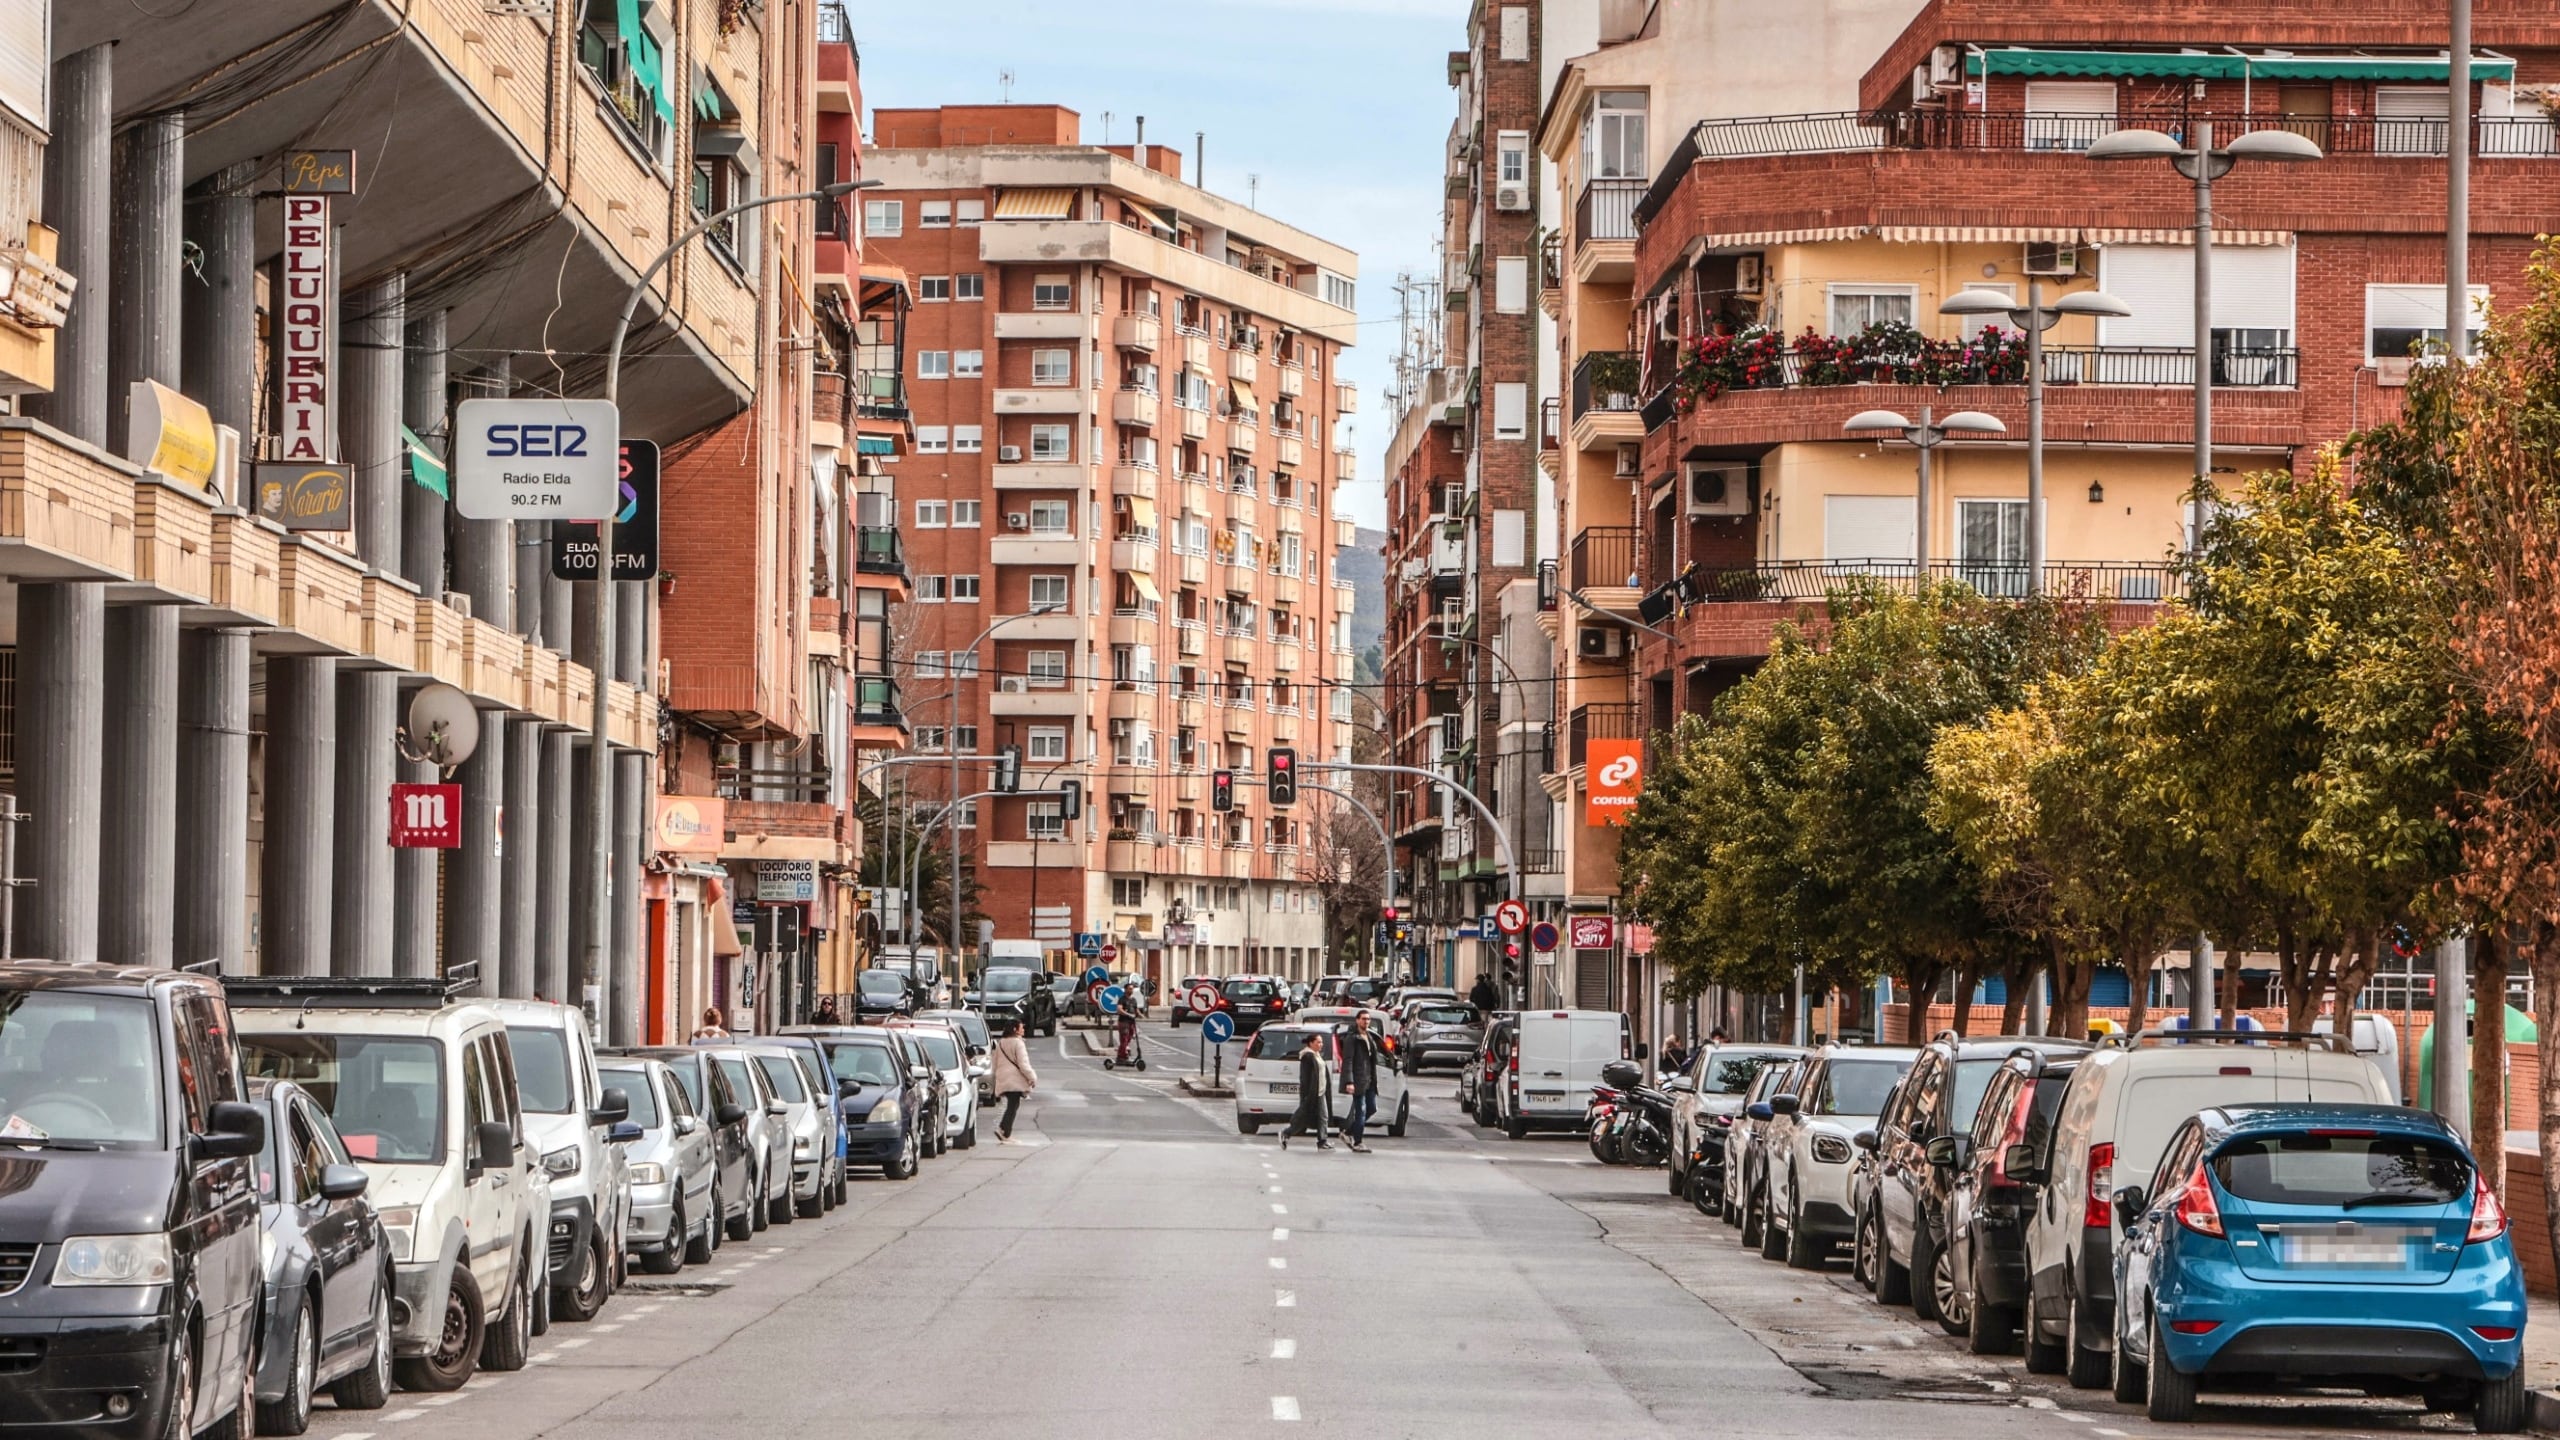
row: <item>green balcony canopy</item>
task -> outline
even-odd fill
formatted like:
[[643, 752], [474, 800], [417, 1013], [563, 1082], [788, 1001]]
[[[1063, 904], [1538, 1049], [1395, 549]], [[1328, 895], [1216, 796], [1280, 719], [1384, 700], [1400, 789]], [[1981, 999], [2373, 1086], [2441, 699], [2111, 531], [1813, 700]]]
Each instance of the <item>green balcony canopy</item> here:
[[409, 465], [410, 476], [414, 483], [440, 496], [451, 498], [447, 467], [413, 431], [403, 424], [401, 434]]
[[858, 454], [865, 455], [887, 456], [896, 454], [895, 443], [892, 437], [869, 435], [858, 436], [859, 442]]
[[[1968, 75], [2112, 77], [2169, 77], [2194, 79], [2357, 80], [2445, 83], [2449, 77], [2449, 61], [2441, 56], [2391, 56], [2360, 53], [2267, 55], [2225, 51], [2052, 50], [2008, 47], [1966, 54]], [[2516, 67], [2512, 58], [2482, 53], [2471, 62], [2474, 81], [2512, 82]]]
[[672, 125], [675, 118], [674, 107], [669, 97], [664, 72], [663, 52], [657, 41], [646, 29], [641, 20], [642, 0], [616, 0], [617, 28], [627, 47], [628, 61], [634, 78], [650, 95], [662, 118]]

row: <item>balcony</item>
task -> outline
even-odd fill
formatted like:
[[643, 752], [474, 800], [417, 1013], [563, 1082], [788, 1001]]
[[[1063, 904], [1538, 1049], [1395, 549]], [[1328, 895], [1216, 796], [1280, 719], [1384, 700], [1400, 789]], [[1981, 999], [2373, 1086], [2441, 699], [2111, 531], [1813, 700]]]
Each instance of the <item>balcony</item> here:
[[1645, 427], [1635, 392], [1640, 379], [1636, 356], [1626, 351], [1595, 351], [1585, 354], [1574, 368], [1571, 387], [1571, 425], [1574, 447], [1584, 452], [1613, 452], [1618, 444], [1641, 440]]
[[1177, 621], [1177, 654], [1184, 658], [1200, 658], [1206, 654], [1206, 631], [1201, 621]]
[[884, 676], [862, 676], [855, 680], [854, 721], [855, 727], [893, 729], [899, 733], [890, 744], [905, 745], [909, 724], [900, 707], [898, 688], [894, 679]]
[[[2211, 120], [2218, 144], [2250, 130], [2290, 130], [2314, 140], [2327, 156], [2443, 157], [2450, 128], [2448, 120], [2180, 111], [2118, 115], [2031, 111], [1894, 112], [1888, 125], [1869, 125], [1858, 111], [1711, 119], [1692, 128], [1691, 142], [1700, 158], [1713, 159], [1858, 152], [1894, 149], [2080, 153], [2101, 136], [2121, 128], [2150, 128], [2181, 136], [2194, 121]], [[2551, 158], [2560, 153], [2552, 117], [2539, 115], [2474, 118], [2474, 154], [2484, 159]]]
[[1358, 409], [1358, 387], [1350, 383], [1337, 383], [1335, 390], [1336, 409], [1339, 414], [1347, 415], [1356, 413]]
[[1206, 411], [1192, 408], [1177, 407], [1180, 419], [1180, 430], [1183, 438], [1196, 441], [1206, 440], [1209, 428], [1209, 418]]
[[[1084, 714], [1083, 696], [1064, 686], [1044, 689], [1031, 688], [1024, 677], [1002, 677], [996, 692], [989, 697], [991, 714], [998, 717], [1068, 717]], [[1017, 632], [1020, 626], [1009, 628]]]
[[993, 468], [993, 485], [998, 490], [1080, 490], [1088, 483], [1089, 475], [1085, 465], [1071, 462], [1024, 462], [1017, 460], [1002, 460], [1000, 455], [1000, 463]]
[[1304, 369], [1296, 364], [1275, 363], [1274, 391], [1278, 396], [1295, 399], [1304, 394]]
[[1158, 493], [1158, 478], [1154, 467], [1122, 463], [1114, 467], [1112, 474], [1112, 491], [1113, 495], [1154, 500]]
[[[1680, 606], [1766, 602], [1819, 602], [1848, 587], [1876, 587], [1908, 594], [1919, 568], [1908, 558], [1764, 561], [1754, 566], [1691, 570], [1648, 591], [1645, 609], [1667, 615]], [[2151, 605], [2183, 597], [2183, 571], [2172, 562], [2048, 560], [2043, 588], [2048, 594], [2101, 604]], [[1934, 580], [1957, 582], [1991, 598], [2023, 598], [2028, 592], [2028, 566], [2015, 560], [1933, 560], [1927, 570]]]
[[996, 565], [1033, 565], [1053, 567], [1078, 565], [1084, 556], [1082, 542], [1070, 535], [1052, 535], [1035, 533], [1027, 535], [1000, 535], [990, 539], [987, 546], [989, 562]]
[[1239, 421], [1229, 426], [1228, 447], [1235, 452], [1250, 455], [1255, 453], [1257, 446], [1257, 434], [1250, 424]]
[[1009, 312], [1000, 311], [993, 317], [994, 335], [999, 340], [1082, 340], [1088, 331], [1088, 317], [1082, 311]]
[[1258, 359], [1252, 352], [1245, 350], [1230, 351], [1228, 370], [1230, 380], [1251, 385], [1258, 377]]
[[904, 391], [902, 378], [898, 373], [867, 370], [856, 379], [857, 415], [863, 419], [897, 421], [909, 419], [910, 412]]
[[1221, 653], [1224, 663], [1229, 666], [1250, 668], [1254, 661], [1255, 643], [1253, 637], [1240, 635], [1226, 635], [1221, 640]]
[[1153, 575], [1160, 542], [1152, 538], [1144, 539], [1114, 539], [1111, 548], [1111, 565], [1116, 572]]
[[1115, 347], [1152, 355], [1160, 348], [1163, 322], [1156, 316], [1140, 314], [1129, 314], [1117, 317], [1114, 323], [1113, 334]]
[[[1805, 336], [1792, 345], [1773, 333], [1709, 335], [1683, 345], [1682, 370], [1699, 378], [1698, 405], [1710, 405], [1731, 392], [1873, 385], [2025, 387], [2028, 365], [2023, 337], [1988, 334], [1969, 340], [1922, 339], [1907, 332], [1843, 337]], [[2195, 373], [2194, 348], [2047, 344], [2042, 351], [2048, 391], [2091, 386], [2193, 388]], [[2217, 389], [2292, 389], [2298, 384], [2300, 351], [2293, 347], [2239, 347], [2217, 341], [2212, 351], [2212, 380]], [[1581, 395], [1582, 371], [1576, 370], [1577, 404]]]
[[993, 394], [993, 407], [997, 414], [1070, 415], [1082, 416], [1091, 413], [1086, 391], [1077, 388], [1061, 386], [1044, 386], [1027, 389], [998, 389]]
[[1155, 392], [1135, 389], [1124, 389], [1114, 393], [1112, 411], [1115, 424], [1151, 429], [1156, 425], [1159, 413], [1159, 399]]
[[1569, 768], [1580, 768], [1586, 763], [1588, 742], [1593, 739], [1634, 739], [1643, 737], [1638, 705], [1630, 703], [1606, 703], [1578, 706], [1569, 713], [1567, 731], [1567, 764]]
[[1592, 591], [1631, 591], [1636, 587], [1638, 572], [1638, 531], [1633, 527], [1588, 527], [1574, 535], [1569, 548], [1566, 571], [1568, 587], [1589, 597]]
[[891, 576], [904, 581], [908, 576], [900, 531], [894, 526], [864, 526], [856, 526], [855, 560], [857, 574]]
[[1207, 583], [1207, 557], [1194, 553], [1181, 556], [1179, 565], [1180, 583], [1190, 586], [1198, 586]]
[[1575, 278], [1582, 283], [1626, 283], [1632, 278], [1634, 242], [1640, 229], [1634, 212], [1648, 185], [1644, 179], [1595, 179], [1586, 183], [1576, 201], [1573, 224]]

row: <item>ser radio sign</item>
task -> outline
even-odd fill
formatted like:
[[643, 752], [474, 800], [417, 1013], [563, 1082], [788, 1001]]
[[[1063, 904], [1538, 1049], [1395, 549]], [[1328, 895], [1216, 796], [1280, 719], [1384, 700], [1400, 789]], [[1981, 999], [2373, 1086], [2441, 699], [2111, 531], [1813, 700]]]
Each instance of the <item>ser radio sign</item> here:
[[601, 400], [527, 399], [474, 399], [458, 405], [453, 473], [453, 502], [458, 512], [470, 519], [599, 521], [614, 513], [619, 496], [620, 437], [616, 407]]

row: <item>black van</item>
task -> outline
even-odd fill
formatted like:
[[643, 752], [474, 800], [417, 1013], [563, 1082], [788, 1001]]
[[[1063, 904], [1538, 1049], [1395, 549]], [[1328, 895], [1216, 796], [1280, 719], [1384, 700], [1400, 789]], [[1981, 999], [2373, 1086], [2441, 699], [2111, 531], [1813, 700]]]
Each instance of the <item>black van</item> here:
[[15, 960], [0, 964], [0, 1374], [0, 1427], [43, 1427], [46, 1434], [247, 1436], [253, 1429], [254, 1335], [263, 1291], [255, 1160], [265, 1142], [265, 1111], [246, 1099], [225, 995], [214, 980], [184, 972]]

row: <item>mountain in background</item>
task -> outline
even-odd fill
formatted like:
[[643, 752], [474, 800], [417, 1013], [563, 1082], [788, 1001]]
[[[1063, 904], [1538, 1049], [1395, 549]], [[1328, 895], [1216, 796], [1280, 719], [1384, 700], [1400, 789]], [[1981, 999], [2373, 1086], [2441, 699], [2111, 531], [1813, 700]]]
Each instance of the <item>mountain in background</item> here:
[[1337, 557], [1336, 576], [1351, 581], [1354, 588], [1354, 606], [1350, 642], [1355, 653], [1365, 653], [1382, 641], [1385, 616], [1385, 562], [1382, 551], [1388, 537], [1382, 529], [1357, 528], [1355, 546], [1341, 550]]

